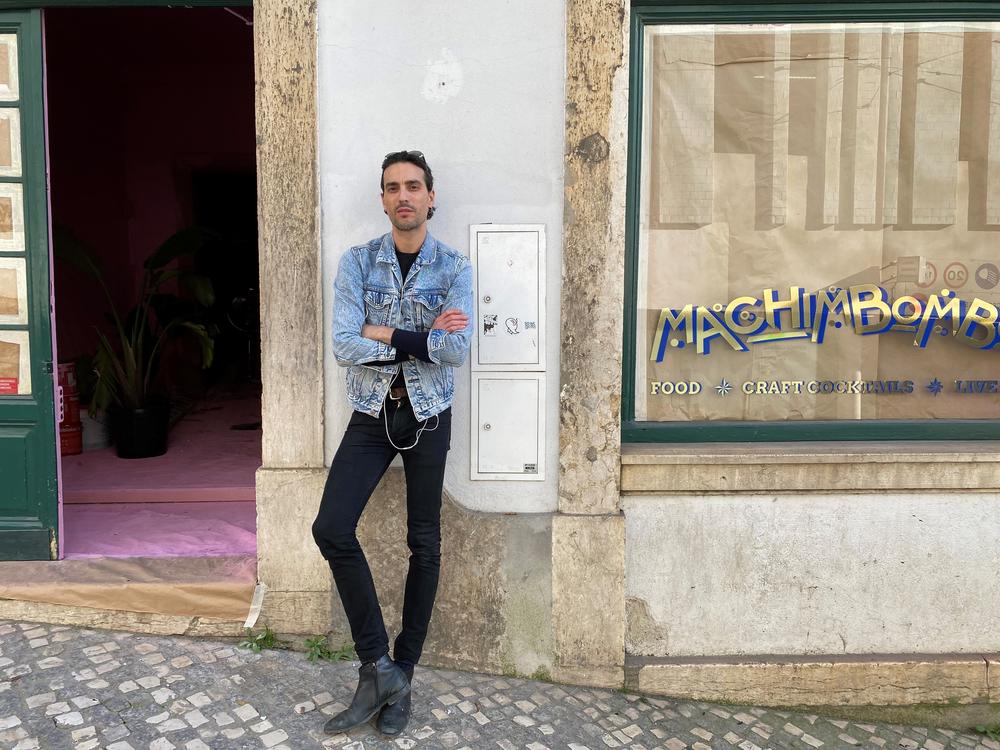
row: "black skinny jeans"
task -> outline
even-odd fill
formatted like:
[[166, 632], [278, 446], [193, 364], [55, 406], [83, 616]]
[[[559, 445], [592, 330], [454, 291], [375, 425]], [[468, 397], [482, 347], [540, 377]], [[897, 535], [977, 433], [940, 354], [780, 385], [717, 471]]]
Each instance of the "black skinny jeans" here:
[[[394, 659], [402, 669], [411, 671], [421, 655], [437, 591], [440, 563], [440, 512], [446, 457], [450, 446], [451, 408], [438, 415], [437, 429], [424, 431], [413, 449], [399, 451], [387, 440], [385, 412], [376, 418], [355, 410], [333, 461], [312, 533], [320, 551], [329, 563], [349, 622], [358, 656], [362, 662], [375, 661], [388, 652], [388, 638], [370, 569], [356, 535], [357, 524], [371, 495], [397, 453], [402, 452], [407, 492], [407, 543], [411, 552], [405, 587], [401, 630], [394, 643]], [[389, 433], [398, 447], [412, 445], [415, 429], [423, 423], [413, 416], [409, 401], [396, 402], [386, 399]], [[436, 425], [432, 416], [427, 427]]]

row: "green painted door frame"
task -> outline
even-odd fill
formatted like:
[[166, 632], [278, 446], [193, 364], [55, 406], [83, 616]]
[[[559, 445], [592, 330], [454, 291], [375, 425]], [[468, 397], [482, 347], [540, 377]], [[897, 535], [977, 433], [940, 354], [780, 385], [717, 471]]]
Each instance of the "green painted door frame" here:
[[27, 301], [19, 300], [18, 307], [27, 306], [26, 322], [0, 324], [0, 331], [9, 337], [21, 337], [20, 348], [28, 347], [27, 373], [22, 366], [18, 376], [20, 393], [30, 389], [30, 395], [0, 395], [0, 559], [55, 559], [57, 552], [56, 418], [54, 412], [47, 206], [44, 142], [41, 12], [37, 10], [5, 11], [0, 11], [0, 34], [16, 36], [17, 68], [10, 66], [9, 79], [17, 82], [17, 99], [0, 103], [5, 110], [17, 110], [20, 123], [21, 169], [19, 175], [0, 177], [0, 185], [7, 193], [20, 191], [21, 200], [7, 199], [14, 227], [23, 214], [23, 242], [17, 242], [17, 229], [0, 256], [24, 271]]
[[671, 2], [663, 0], [632, 0], [629, 96], [624, 325], [623, 330], [622, 442], [743, 442], [881, 440], [1000, 440], [1000, 420], [895, 420], [639, 422], [635, 420], [636, 320], [638, 295], [639, 209], [643, 75], [643, 34], [645, 25], [676, 24], [914, 21], [1000, 21], [1000, 0], [933, 2], [925, 0], [890, 0], [882, 2], [842, 2], [835, 0], [800, 2], [793, 0], [734, 0], [730, 2]]

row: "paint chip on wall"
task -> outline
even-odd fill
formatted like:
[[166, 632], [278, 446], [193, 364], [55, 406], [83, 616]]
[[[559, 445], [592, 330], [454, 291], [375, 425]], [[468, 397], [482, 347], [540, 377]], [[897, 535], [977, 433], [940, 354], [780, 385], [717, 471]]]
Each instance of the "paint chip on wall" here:
[[453, 52], [446, 48], [442, 48], [441, 59], [428, 61], [422, 92], [425, 99], [434, 102], [444, 102], [458, 95], [462, 88], [464, 76], [462, 66]]

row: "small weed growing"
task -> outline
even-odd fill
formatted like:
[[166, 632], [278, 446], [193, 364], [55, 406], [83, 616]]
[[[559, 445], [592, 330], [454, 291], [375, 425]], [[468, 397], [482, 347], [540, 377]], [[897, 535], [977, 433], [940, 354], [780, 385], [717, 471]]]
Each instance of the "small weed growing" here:
[[343, 645], [340, 649], [332, 650], [328, 647], [326, 636], [319, 635], [314, 637], [306, 639], [307, 656], [308, 660], [312, 662], [320, 660], [333, 661], [331, 662], [352, 660], [356, 658], [354, 647], [348, 643]]
[[1000, 741], [1000, 723], [988, 726], [980, 725], [975, 728], [977, 732], [984, 734], [994, 741]]
[[269, 626], [265, 626], [263, 631], [255, 634], [251, 628], [246, 628], [246, 638], [240, 642], [239, 647], [258, 653], [263, 650], [277, 648], [280, 644], [275, 633]]
[[549, 670], [543, 666], [539, 666], [531, 676], [531, 679], [538, 681], [547, 682], [551, 683], [553, 681]]

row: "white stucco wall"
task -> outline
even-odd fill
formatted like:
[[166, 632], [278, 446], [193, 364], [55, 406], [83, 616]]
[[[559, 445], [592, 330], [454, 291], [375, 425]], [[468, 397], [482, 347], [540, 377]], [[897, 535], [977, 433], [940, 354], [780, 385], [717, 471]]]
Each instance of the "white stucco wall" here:
[[556, 509], [558, 409], [559, 280], [562, 238], [565, 33], [563, 2], [460, 3], [435, 1], [416, 4], [389, 0], [372, 3], [348, 3], [319, 0], [319, 146], [326, 352], [325, 445], [328, 465], [335, 452], [350, 414], [344, 394], [344, 373], [330, 353], [332, 283], [343, 249], [383, 234], [390, 229], [379, 200], [379, 167], [386, 152], [404, 149], [422, 150], [434, 172], [438, 213], [429, 223], [430, 232], [442, 241], [467, 253], [470, 223], [545, 223], [547, 236], [547, 297], [546, 482], [471, 482], [470, 477], [470, 365], [456, 372], [452, 443], [445, 488], [460, 503], [477, 511], [548, 512]]
[[626, 497], [626, 595], [645, 601], [650, 618], [630, 616], [628, 645], [629, 653], [657, 656], [776, 654], [977, 653], [1000, 651], [1000, 544], [1000, 518], [997, 494], [962, 494], [658, 497]]

